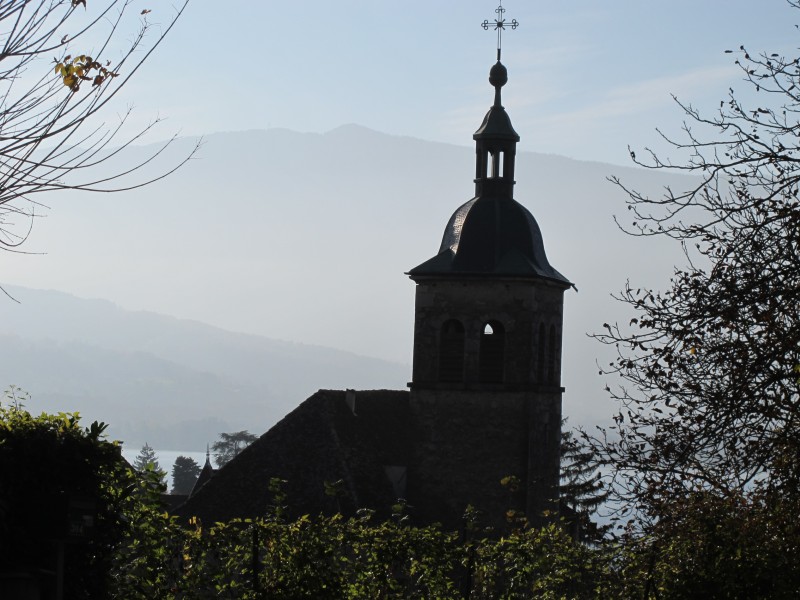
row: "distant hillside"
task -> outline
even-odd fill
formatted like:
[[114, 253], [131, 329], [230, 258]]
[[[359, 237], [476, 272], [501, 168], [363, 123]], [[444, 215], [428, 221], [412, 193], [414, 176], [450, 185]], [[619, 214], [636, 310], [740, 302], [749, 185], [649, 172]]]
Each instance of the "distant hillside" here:
[[348, 388], [404, 387], [410, 367], [322, 347], [273, 340], [258, 336], [229, 332], [194, 321], [183, 320], [147, 312], [126, 311], [108, 301], [80, 299], [63, 293], [5, 286], [20, 304], [0, 300], [0, 382], [17, 385], [31, 393], [36, 410], [81, 411], [87, 418], [110, 421], [112, 434], [137, 445], [145, 441], [164, 449], [201, 449], [221, 431], [246, 428], [260, 433], [319, 388]]
[[[221, 329], [151, 314], [127, 313], [103, 302], [21, 297], [22, 307], [0, 299], [4, 330], [28, 339], [74, 341], [121, 353], [140, 352], [216, 378], [219, 384], [235, 386], [255, 409], [247, 413], [250, 430], [268, 424], [319, 387], [404, 387], [411, 369], [318, 348], [323, 346], [410, 364], [413, 332], [414, 284], [403, 274], [436, 253], [449, 215], [474, 194], [474, 156], [470, 131], [464, 131], [464, 147], [384, 134], [350, 124], [321, 135], [275, 129], [207, 135], [196, 160], [154, 186], [117, 195], [55, 194], [47, 217], [36, 220], [27, 248], [47, 255], [6, 255], [0, 279], [30, 288], [59, 289], [83, 297], [107, 298], [122, 306], [209, 323]], [[624, 193], [606, 180], [612, 173], [637, 190], [659, 194], [667, 185], [678, 191], [696, 183], [688, 177], [525, 152], [526, 140], [536, 132], [519, 131], [515, 196], [538, 219], [550, 263], [578, 286], [579, 292], [568, 291], [565, 298], [563, 379], [565, 411], [572, 423], [590, 425], [609, 416], [605, 379], [597, 376], [597, 362], [608, 363], [608, 350], [585, 336], [608, 322], [631, 319], [610, 296], [629, 280], [635, 285], [664, 285], [682, 254], [661, 240], [629, 238], [620, 232], [613, 218], [630, 223]], [[210, 416], [190, 394], [176, 400], [193, 419]], [[234, 421], [237, 410], [219, 396], [213, 416]], [[182, 138], [168, 154], [175, 158], [190, 150], [195, 140]], [[314, 344], [309, 346], [267, 340], [257, 336]], [[32, 310], [17, 328], [18, 313]], [[144, 157], [154, 150], [148, 147], [134, 150]], [[220, 330], [258, 334], [238, 336]]]

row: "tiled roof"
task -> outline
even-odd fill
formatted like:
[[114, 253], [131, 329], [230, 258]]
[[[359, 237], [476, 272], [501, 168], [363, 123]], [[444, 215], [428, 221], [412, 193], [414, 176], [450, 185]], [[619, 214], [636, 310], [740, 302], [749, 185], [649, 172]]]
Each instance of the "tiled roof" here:
[[[339, 512], [349, 514], [362, 507], [387, 510], [396, 496], [384, 466], [406, 466], [409, 456], [409, 416], [407, 391], [374, 390], [353, 392], [320, 390], [309, 398], [221, 469], [174, 512], [183, 517], [197, 516], [207, 523], [239, 517], [264, 516], [273, 501], [269, 488], [270, 480], [276, 477], [286, 480], [284, 488], [287, 493], [290, 516]], [[337, 499], [325, 494], [325, 482], [332, 483], [342, 479], [342, 495]]]

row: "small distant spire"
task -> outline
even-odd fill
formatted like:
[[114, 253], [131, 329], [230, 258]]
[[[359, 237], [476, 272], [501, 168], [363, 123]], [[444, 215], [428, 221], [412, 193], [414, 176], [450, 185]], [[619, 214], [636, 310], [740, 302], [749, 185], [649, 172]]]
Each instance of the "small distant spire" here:
[[206, 459], [206, 463], [209, 464], [210, 464], [210, 448], [209, 444], [207, 444]]
[[481, 24], [485, 31], [492, 27], [497, 33], [497, 59], [499, 62], [501, 57], [502, 35], [502, 30], [503, 32], [508, 24], [513, 31], [520, 25], [516, 18], [507, 23], [504, 17], [505, 10], [502, 6], [502, 0], [501, 0], [500, 5], [494, 10], [497, 15], [494, 21], [484, 20]]

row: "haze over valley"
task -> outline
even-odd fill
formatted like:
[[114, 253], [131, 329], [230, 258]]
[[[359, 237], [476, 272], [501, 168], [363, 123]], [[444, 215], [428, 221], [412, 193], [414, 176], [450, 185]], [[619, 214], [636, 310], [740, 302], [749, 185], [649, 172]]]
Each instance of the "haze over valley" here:
[[[199, 451], [221, 431], [244, 428], [260, 434], [318, 388], [403, 388], [410, 378], [414, 285], [403, 273], [436, 254], [449, 214], [473, 196], [474, 149], [382, 133], [351, 124], [320, 135], [275, 129], [207, 135], [198, 157], [172, 176], [145, 189], [113, 195], [58, 195], [45, 218], [37, 219], [26, 250], [47, 253], [9, 256], [5, 265], [5, 287], [20, 302], [0, 301], [1, 381], [30, 391], [34, 409], [84, 412], [87, 419], [109, 421], [112, 435], [132, 443]], [[520, 151], [515, 198], [531, 209], [541, 228], [549, 261], [579, 288], [565, 295], [563, 376], [565, 413], [576, 426], [607, 421], [611, 409], [596, 362], [606, 360], [606, 350], [585, 335], [600, 330], [603, 323], [629, 318], [609, 296], [630, 280], [635, 285], [662, 285], [681, 256], [662, 242], [626, 237], [612, 220], [615, 213], [627, 224], [624, 193], [606, 180], [612, 173], [639, 190], [659, 193], [666, 184], [682, 190], [691, 180], [660, 173]], [[172, 158], [188, 150], [196, 140], [185, 137], [172, 148]]]

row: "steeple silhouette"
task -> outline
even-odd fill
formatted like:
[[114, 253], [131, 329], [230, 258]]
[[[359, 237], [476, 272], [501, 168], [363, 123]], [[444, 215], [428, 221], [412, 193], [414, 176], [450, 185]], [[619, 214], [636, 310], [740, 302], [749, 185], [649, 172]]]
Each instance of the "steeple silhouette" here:
[[515, 180], [516, 146], [520, 140], [502, 103], [501, 89], [508, 83], [508, 70], [499, 60], [490, 69], [489, 82], [495, 88], [494, 101], [473, 137], [476, 145], [475, 197], [455, 211], [446, 227], [438, 254], [407, 273], [413, 278], [434, 275], [441, 276], [466, 274], [551, 279], [569, 287], [570, 282], [549, 264], [538, 224], [530, 212], [513, 198]]
[[[507, 23], [499, 5], [495, 22], [484, 21], [483, 28], [498, 30], [497, 62], [490, 68], [489, 81], [494, 89], [494, 100], [475, 135], [475, 196], [456, 210], [446, 226], [438, 254], [407, 273], [416, 285], [414, 347], [410, 408], [419, 427], [415, 458], [408, 471], [409, 498], [422, 499], [428, 520], [444, 521], [462, 513], [465, 500], [475, 506], [505, 506], [525, 511], [534, 526], [546, 523], [558, 511], [559, 451], [561, 413], [561, 345], [564, 291], [572, 284], [547, 261], [540, 229], [530, 211], [514, 199], [518, 135], [502, 103], [502, 88], [509, 82], [508, 71], [500, 61], [501, 34]], [[520, 478], [520, 492], [512, 507], [497, 482], [509, 474]]]

